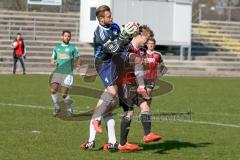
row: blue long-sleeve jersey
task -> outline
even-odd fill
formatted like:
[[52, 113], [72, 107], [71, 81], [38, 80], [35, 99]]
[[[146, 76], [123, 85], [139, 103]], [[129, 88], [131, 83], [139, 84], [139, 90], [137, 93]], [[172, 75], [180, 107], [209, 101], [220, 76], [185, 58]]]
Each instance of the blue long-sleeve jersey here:
[[105, 26], [98, 25], [94, 33], [94, 53], [95, 59], [97, 59], [105, 61], [111, 59], [112, 55], [120, 50], [120, 43], [118, 38], [119, 36], [120, 30], [119, 26], [115, 23], [113, 23], [108, 26], [105, 27]]

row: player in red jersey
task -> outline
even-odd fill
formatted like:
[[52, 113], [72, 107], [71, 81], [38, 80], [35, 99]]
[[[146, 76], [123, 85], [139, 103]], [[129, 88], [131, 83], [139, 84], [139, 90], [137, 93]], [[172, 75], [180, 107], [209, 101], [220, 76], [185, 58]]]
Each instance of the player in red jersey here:
[[144, 78], [145, 80], [145, 84], [147, 88], [148, 94], [151, 95], [151, 93], [155, 85], [155, 82], [157, 78], [164, 75], [167, 71], [168, 70], [163, 61], [163, 59], [161, 53], [154, 50], [155, 49], [156, 41], [154, 38], [152, 38], [148, 40], [146, 44], [147, 46], [147, 50], [144, 56], [145, 70], [145, 74]]
[[[118, 80], [118, 88], [119, 88], [118, 92], [120, 101], [120, 106], [122, 106], [125, 113], [122, 118], [120, 132], [120, 144], [118, 148], [121, 152], [127, 150], [133, 151], [138, 149], [138, 145], [134, 144], [127, 143], [127, 138], [131, 121], [133, 114], [133, 106], [136, 105], [140, 107], [141, 113], [140, 117], [144, 131], [144, 136], [143, 138], [144, 142], [150, 142], [159, 140], [161, 137], [160, 135], [152, 133], [151, 130], [151, 122], [150, 105], [149, 100], [144, 99], [137, 91], [137, 84], [136, 77], [134, 71], [133, 65], [128, 62], [130, 61], [124, 61], [120, 62], [119, 61], [118, 70], [119, 75]], [[148, 26], [144, 25], [139, 27], [139, 34], [134, 37], [129, 45], [125, 49], [125, 53], [133, 53], [139, 56], [142, 52], [141, 48], [153, 35], [152, 30]], [[119, 58], [116, 58], [116, 61], [119, 60]]]

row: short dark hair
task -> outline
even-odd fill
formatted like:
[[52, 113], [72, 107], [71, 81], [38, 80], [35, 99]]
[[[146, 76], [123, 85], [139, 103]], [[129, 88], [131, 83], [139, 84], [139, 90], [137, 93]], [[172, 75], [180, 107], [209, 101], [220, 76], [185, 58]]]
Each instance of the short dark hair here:
[[105, 11], [107, 11], [111, 12], [110, 7], [106, 5], [102, 5], [98, 7], [96, 11], [96, 16], [98, 19], [99, 21], [100, 17], [104, 17], [105, 15]]
[[71, 36], [71, 31], [67, 30], [63, 30], [62, 33], [62, 37], [65, 33], [69, 33]]
[[20, 31], [19, 33], [18, 31], [17, 35], [21, 35]]

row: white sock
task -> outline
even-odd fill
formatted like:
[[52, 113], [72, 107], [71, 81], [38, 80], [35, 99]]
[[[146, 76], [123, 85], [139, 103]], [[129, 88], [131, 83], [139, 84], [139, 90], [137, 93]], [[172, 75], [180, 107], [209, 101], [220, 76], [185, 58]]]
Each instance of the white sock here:
[[94, 120], [101, 121], [101, 116], [97, 117], [95, 117]]
[[92, 123], [92, 121], [91, 119], [89, 129], [90, 133], [88, 142], [90, 142], [95, 141], [96, 133], [96, 131]]
[[108, 116], [104, 117], [107, 128], [108, 134], [108, 143], [115, 144], [116, 142], [115, 127], [115, 121], [112, 116]]
[[51, 94], [51, 95], [54, 105], [55, 108], [59, 109], [58, 100], [58, 93], [54, 93], [56, 94]]

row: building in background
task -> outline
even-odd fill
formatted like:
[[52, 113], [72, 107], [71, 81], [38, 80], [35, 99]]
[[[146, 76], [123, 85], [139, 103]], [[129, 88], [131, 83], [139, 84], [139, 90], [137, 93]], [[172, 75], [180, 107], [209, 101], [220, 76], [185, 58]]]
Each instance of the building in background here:
[[99, 5], [106, 4], [110, 6], [113, 14], [114, 21], [121, 25], [125, 24], [130, 21], [136, 21], [141, 24], [146, 24], [151, 27], [155, 34], [156, 43], [159, 45], [170, 46], [180, 46], [180, 51], [182, 56], [184, 48], [188, 48], [188, 54], [190, 54], [191, 42], [191, 34], [192, 4], [192, 0], [134, 0], [81, 0], [80, 17], [80, 41], [85, 42], [92, 42], [93, 34], [94, 30], [98, 24], [97, 20], [95, 15], [96, 9]]
[[[27, 11], [46, 12], [79, 12], [80, 6], [80, 0], [50, 0], [52, 1], [46, 0], [35, 0], [36, 3], [43, 4], [47, 4], [44, 2], [56, 2], [61, 1], [62, 5], [61, 6], [51, 5], [28, 5], [28, 2], [32, 0], [0, 0], [0, 9], [5, 10], [10, 10], [23, 11]], [[31, 1], [33, 2], [34, 0]]]

